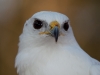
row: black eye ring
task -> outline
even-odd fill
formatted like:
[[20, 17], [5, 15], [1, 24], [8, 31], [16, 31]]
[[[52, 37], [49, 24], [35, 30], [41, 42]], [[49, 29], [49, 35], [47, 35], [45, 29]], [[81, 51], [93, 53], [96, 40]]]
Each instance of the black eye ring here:
[[39, 29], [43, 26], [43, 22], [37, 19], [36, 19], [33, 24], [33, 26], [35, 29]]
[[69, 27], [68, 21], [67, 23], [66, 21], [63, 25], [64, 30], [67, 31]]

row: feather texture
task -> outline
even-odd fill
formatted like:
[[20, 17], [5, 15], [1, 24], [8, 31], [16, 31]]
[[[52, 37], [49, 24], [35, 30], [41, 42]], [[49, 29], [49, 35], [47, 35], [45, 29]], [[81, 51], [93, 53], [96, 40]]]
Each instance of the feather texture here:
[[[28, 20], [26, 22], [23, 29], [23, 33], [20, 36], [19, 48], [17, 56], [16, 55], [15, 67], [17, 67], [17, 73], [20, 75], [100, 75], [100, 62], [96, 60], [91, 57], [85, 52], [82, 50], [76, 41], [74, 36], [73, 33], [72, 29], [69, 22], [69, 18], [66, 16], [62, 14], [56, 12], [46, 11], [42, 11], [35, 14]], [[53, 36], [45, 34], [41, 35], [40, 36], [39, 32], [47, 30], [51, 29], [50, 28], [49, 26], [52, 21], [56, 21], [55, 20], [60, 23], [60, 33], [62, 34], [64, 34], [59, 36], [57, 44], [55, 41]], [[40, 29], [35, 29], [33, 26], [34, 20], [37, 19], [41, 20], [45, 22], [44, 26]], [[63, 24], [64, 22], [68, 22], [69, 23], [69, 27], [68, 31], [65, 31], [63, 28]]]

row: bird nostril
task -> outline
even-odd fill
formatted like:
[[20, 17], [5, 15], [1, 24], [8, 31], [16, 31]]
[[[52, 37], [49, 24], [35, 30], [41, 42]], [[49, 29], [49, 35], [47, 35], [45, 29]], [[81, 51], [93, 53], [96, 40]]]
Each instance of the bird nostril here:
[[59, 27], [58, 23], [57, 25], [54, 25], [58, 27]]

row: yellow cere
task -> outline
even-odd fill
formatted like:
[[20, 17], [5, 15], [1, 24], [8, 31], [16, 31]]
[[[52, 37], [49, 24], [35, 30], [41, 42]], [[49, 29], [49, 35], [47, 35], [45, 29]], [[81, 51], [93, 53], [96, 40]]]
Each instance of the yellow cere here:
[[52, 29], [56, 26], [58, 26], [59, 29], [60, 27], [60, 26], [58, 22], [56, 21], [52, 21], [50, 24], [51, 29]]
[[38, 33], [41, 35], [42, 34], [50, 34], [50, 32], [46, 31]]
[[[50, 28], [51, 26], [50, 30], [52, 30], [55, 26], [59, 26], [57, 27], [60, 28], [60, 26], [58, 22], [56, 21], [52, 21], [50, 24]], [[49, 31], [46, 31], [38, 33], [41, 35], [42, 34], [50, 34], [50, 32]]]

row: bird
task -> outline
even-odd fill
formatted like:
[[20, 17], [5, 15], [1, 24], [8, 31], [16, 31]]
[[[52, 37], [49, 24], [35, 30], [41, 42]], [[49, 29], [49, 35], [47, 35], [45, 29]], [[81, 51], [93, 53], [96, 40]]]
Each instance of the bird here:
[[17, 71], [18, 75], [100, 75], [100, 62], [92, 57], [83, 50], [78, 43], [75, 38], [74, 35], [70, 22], [69, 18], [65, 15], [61, 13], [53, 11], [41, 11], [34, 14], [34, 15], [25, 22], [22, 33], [19, 37], [18, 52], [15, 59], [15, 66], [17, 69]]

